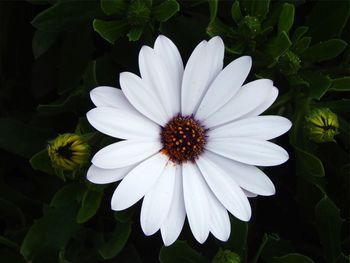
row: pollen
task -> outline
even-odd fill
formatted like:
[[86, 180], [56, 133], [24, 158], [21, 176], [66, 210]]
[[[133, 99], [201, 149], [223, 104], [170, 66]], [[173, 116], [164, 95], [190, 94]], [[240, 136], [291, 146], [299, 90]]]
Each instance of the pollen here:
[[204, 147], [206, 142], [206, 129], [196, 120], [191, 116], [184, 116], [178, 115], [170, 120], [161, 130], [161, 138], [163, 146], [161, 152], [169, 156], [170, 160], [175, 163], [180, 164], [184, 162], [190, 161], [192, 162], [204, 151]]

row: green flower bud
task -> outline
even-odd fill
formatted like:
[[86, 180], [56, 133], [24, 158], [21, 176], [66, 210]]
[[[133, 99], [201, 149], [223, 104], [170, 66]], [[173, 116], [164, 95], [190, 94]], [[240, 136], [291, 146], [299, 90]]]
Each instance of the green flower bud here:
[[300, 65], [301, 61], [299, 57], [294, 53], [291, 51], [287, 51], [279, 58], [278, 65], [280, 72], [285, 74], [286, 75], [291, 75], [296, 74], [299, 70], [301, 66]]
[[67, 133], [58, 136], [53, 140], [49, 142], [48, 147], [48, 153], [50, 157], [53, 167], [64, 170], [71, 171], [78, 170], [87, 163], [89, 157], [90, 151], [89, 145], [78, 135], [74, 134]]
[[239, 30], [245, 37], [249, 38], [253, 38], [258, 35], [261, 31], [261, 24], [258, 18], [251, 16], [247, 15], [239, 22], [238, 26]]
[[338, 134], [339, 125], [337, 115], [335, 114], [327, 108], [317, 108], [312, 110], [309, 114], [305, 116], [306, 124], [305, 126], [309, 139], [313, 141], [318, 143], [327, 142], [334, 142], [334, 136]]
[[142, 26], [146, 24], [150, 21], [151, 7], [150, 5], [149, 7], [148, 1], [137, 0], [133, 0], [130, 4], [126, 16], [130, 25], [138, 26]]
[[212, 261], [212, 263], [241, 263], [239, 255], [235, 253], [230, 251], [231, 250], [224, 250], [220, 249], [215, 256]]

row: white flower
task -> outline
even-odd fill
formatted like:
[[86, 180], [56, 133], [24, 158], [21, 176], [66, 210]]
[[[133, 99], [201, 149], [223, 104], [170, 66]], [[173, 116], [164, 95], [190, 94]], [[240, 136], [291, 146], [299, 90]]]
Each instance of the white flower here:
[[170, 245], [177, 239], [183, 227], [186, 215], [191, 229], [198, 242], [203, 243], [211, 232], [218, 240], [226, 241], [230, 234], [230, 224], [228, 212], [240, 220], [247, 221], [251, 218], [251, 209], [247, 198], [259, 195], [269, 196], [275, 193], [274, 185], [266, 175], [254, 166], [273, 166], [286, 162], [289, 154], [282, 148], [268, 141], [290, 130], [291, 122], [285, 118], [277, 116], [258, 116], [274, 102], [279, 92], [270, 79], [260, 79], [243, 85], [251, 67], [251, 58], [247, 56], [238, 58], [223, 68], [224, 46], [221, 37], [215, 37], [208, 41], [203, 41], [195, 48], [184, 69], [181, 57], [174, 43], [164, 36], [158, 36], [153, 49], [143, 45], [139, 54], [139, 66], [141, 77], [129, 72], [120, 73], [120, 85], [122, 90], [106, 86], [98, 87], [91, 91], [91, 98], [96, 107], [86, 114], [91, 125], [104, 134], [125, 140], [111, 144], [97, 152], [93, 158], [87, 177], [93, 183], [104, 184], [122, 180], [115, 190], [111, 202], [112, 209], [118, 211], [128, 208], [143, 198], [141, 213], [141, 227], [146, 235], [151, 235], [160, 230], [165, 245]]

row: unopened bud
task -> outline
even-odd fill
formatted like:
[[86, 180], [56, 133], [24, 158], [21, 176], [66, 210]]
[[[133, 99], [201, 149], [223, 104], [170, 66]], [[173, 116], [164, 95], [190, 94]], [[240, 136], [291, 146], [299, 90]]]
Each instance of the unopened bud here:
[[309, 114], [305, 116], [306, 124], [305, 126], [309, 139], [313, 141], [318, 143], [327, 142], [334, 142], [334, 136], [338, 134], [339, 125], [337, 115], [327, 108], [317, 108], [312, 110]]

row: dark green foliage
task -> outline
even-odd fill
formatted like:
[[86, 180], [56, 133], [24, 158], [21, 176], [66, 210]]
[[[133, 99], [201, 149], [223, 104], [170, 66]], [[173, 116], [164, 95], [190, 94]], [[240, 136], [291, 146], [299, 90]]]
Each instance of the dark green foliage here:
[[[0, 262], [13, 263], [32, 262], [86, 263], [107, 262], [130, 263], [152, 262], [171, 263], [210, 263], [219, 252], [228, 251], [243, 263], [349, 263], [349, 173], [350, 125], [348, 115], [350, 111], [350, 70], [349, 23], [350, 1], [343, 1], [197, 0], [186, 1], [166, 0], [28, 0], [24, 1], [0, 1], [0, 237]], [[231, 217], [231, 236], [227, 242], [220, 242], [211, 237], [202, 246], [195, 241], [186, 222], [178, 241], [171, 246], [164, 247], [159, 233], [146, 238], [140, 227], [138, 205], [123, 211], [113, 212], [110, 207], [110, 200], [116, 185], [93, 185], [86, 180], [87, 166], [73, 173], [53, 169], [47, 151], [47, 143], [59, 134], [74, 132], [84, 137], [91, 147], [91, 156], [100, 148], [114, 141], [108, 137], [96, 132], [86, 120], [86, 112], [93, 107], [89, 97], [90, 90], [99, 85], [118, 86], [119, 72], [130, 71], [138, 74], [138, 53], [142, 45], [152, 45], [159, 33], [170, 37], [178, 47], [185, 63], [193, 49], [200, 41], [218, 35], [223, 38], [226, 48], [225, 65], [242, 55], [252, 55], [253, 67], [247, 81], [259, 78], [271, 78], [279, 91], [279, 97], [266, 114], [282, 115], [294, 122], [289, 134], [275, 140], [290, 153], [290, 160], [281, 166], [264, 169], [276, 186], [276, 196], [250, 199], [253, 217], [250, 222], [243, 222]], [[339, 122], [339, 133], [334, 138], [335, 142], [317, 143], [310, 140], [305, 128], [305, 117], [313, 108], [327, 108], [337, 114]]]
[[209, 261], [199, 253], [190, 247], [186, 242], [182, 241], [176, 241], [174, 244], [169, 247], [164, 247], [160, 250], [159, 259], [161, 263], [175, 263], [179, 262], [188, 263], [208, 263]]

